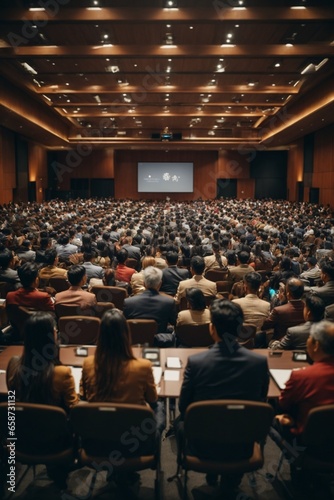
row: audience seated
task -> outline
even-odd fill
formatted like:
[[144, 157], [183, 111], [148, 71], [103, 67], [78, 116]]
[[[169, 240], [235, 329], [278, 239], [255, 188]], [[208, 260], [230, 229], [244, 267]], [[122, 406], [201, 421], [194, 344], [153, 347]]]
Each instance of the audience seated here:
[[128, 258], [128, 252], [126, 248], [121, 248], [116, 254], [116, 259], [118, 263], [115, 270], [115, 278], [116, 280], [121, 282], [130, 283], [132, 275], [137, 272], [134, 268], [127, 267], [125, 263]]
[[0, 252], [0, 281], [8, 284], [13, 290], [19, 288], [21, 284], [17, 271], [18, 270], [13, 269], [14, 265], [14, 260], [15, 258], [13, 252], [7, 248], [3, 248]]
[[244, 323], [253, 324], [259, 329], [261, 328], [266, 318], [268, 318], [270, 310], [270, 304], [266, 301], [259, 298], [258, 293], [262, 280], [261, 275], [256, 272], [246, 273], [243, 279], [246, 296], [232, 301], [240, 306], [244, 315]]
[[162, 283], [160, 291], [172, 296], [175, 296], [178, 286], [180, 282], [189, 278], [189, 272], [187, 269], [181, 268], [177, 266], [179, 256], [177, 252], [170, 251], [166, 253], [166, 259], [168, 267], [163, 269], [162, 278]]
[[330, 305], [334, 303], [334, 261], [324, 259], [320, 263], [321, 275], [321, 279], [323, 283], [323, 286], [317, 286], [306, 288], [306, 291], [313, 293], [317, 295], [322, 298], [326, 306]]
[[130, 283], [132, 294], [133, 295], [135, 295], [144, 291], [145, 291], [144, 276], [144, 271], [147, 267], [151, 266], [155, 267], [155, 262], [156, 264], [155, 258], [152, 256], [147, 256], [142, 259], [141, 264], [142, 268], [140, 272], [136, 273], [133, 273], [131, 279]]
[[231, 269], [230, 268], [230, 273], [229, 278], [232, 282], [236, 282], [242, 280], [245, 275], [254, 271], [253, 267], [249, 265], [250, 258], [250, 254], [246, 251], [242, 250], [244, 251], [240, 251], [237, 255], [237, 265]]
[[178, 305], [182, 298], [186, 296], [186, 290], [189, 288], [198, 288], [203, 291], [204, 296], [217, 296], [217, 288], [216, 283], [211, 281], [207, 279], [203, 276], [205, 265], [204, 258], [200, 256], [195, 256], [191, 258], [190, 269], [193, 278], [186, 279], [180, 282], [175, 296], [175, 300]]
[[74, 265], [69, 268], [68, 273], [68, 280], [71, 285], [68, 290], [60, 292], [55, 295], [55, 304], [70, 304], [77, 305], [82, 309], [87, 309], [96, 305], [96, 298], [95, 294], [94, 294], [82, 289], [82, 287], [86, 285], [87, 279], [86, 270], [83, 265]]
[[209, 323], [211, 319], [210, 310], [206, 306], [204, 295], [202, 291], [198, 288], [186, 288], [186, 294], [187, 304], [189, 308], [178, 313], [176, 325], [202, 324]]
[[[89, 286], [91, 279], [97, 280], [95, 279], [100, 280], [100, 284], [102, 285], [103, 283], [104, 273], [104, 269], [100, 266], [95, 264], [94, 262], [97, 255], [97, 253], [93, 248], [90, 252], [86, 251], [84, 252], [83, 257], [84, 261], [82, 265], [85, 267], [86, 271], [87, 279], [87, 283]], [[97, 284], [96, 282], [93, 284]]]
[[58, 266], [59, 258], [55, 249], [56, 248], [50, 248], [45, 251], [44, 260], [44, 267], [41, 268], [39, 272], [39, 278], [47, 282], [48, 282], [50, 278], [57, 277], [62, 277], [67, 278], [67, 270]]

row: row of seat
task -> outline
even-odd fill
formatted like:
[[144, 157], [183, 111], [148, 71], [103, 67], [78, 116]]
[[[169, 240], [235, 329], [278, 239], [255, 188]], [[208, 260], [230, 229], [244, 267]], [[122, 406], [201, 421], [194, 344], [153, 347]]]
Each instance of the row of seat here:
[[[107, 469], [108, 477], [116, 480], [119, 473], [155, 469], [155, 498], [159, 500], [161, 493], [160, 436], [156, 435], [153, 411], [147, 406], [108, 403], [84, 403], [72, 409], [69, 422], [65, 411], [57, 407], [26, 403], [16, 403], [16, 461], [29, 466], [40, 464], [51, 466], [73, 467], [76, 460], [78, 468], [85, 466], [95, 469], [89, 489], [92, 495], [98, 471]], [[192, 403], [187, 409], [184, 424], [184, 437], [176, 475], [168, 479], [181, 478], [181, 468], [184, 472], [183, 499], [187, 498], [187, 474], [189, 470], [203, 473], [228, 474], [242, 474], [260, 469], [264, 465], [263, 444], [269, 432], [273, 416], [273, 408], [266, 403], [237, 400], [221, 400]], [[310, 410], [303, 436], [303, 447], [299, 448], [295, 466], [314, 473], [334, 473], [334, 428], [332, 424], [334, 417], [334, 405], [327, 405]], [[0, 431], [3, 441], [2, 454], [10, 453], [6, 438], [8, 431], [8, 403], [0, 403]], [[132, 429], [140, 429], [141, 433], [132, 434]], [[219, 421], [219, 425], [211, 424]], [[8, 463], [4, 455], [4, 463]]]

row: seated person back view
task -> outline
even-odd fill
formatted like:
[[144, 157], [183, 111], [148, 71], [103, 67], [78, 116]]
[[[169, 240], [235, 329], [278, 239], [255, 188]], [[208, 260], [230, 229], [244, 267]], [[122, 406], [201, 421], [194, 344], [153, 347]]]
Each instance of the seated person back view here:
[[246, 296], [232, 301], [240, 305], [244, 315], [244, 323], [253, 324], [259, 329], [261, 328], [265, 320], [269, 316], [270, 310], [270, 303], [259, 298], [257, 294], [262, 281], [261, 275], [256, 272], [252, 272], [245, 275], [243, 279]]
[[274, 341], [269, 344], [270, 348], [274, 350], [278, 349], [293, 350], [306, 350], [307, 339], [308, 339], [312, 325], [320, 321], [324, 318], [325, 306], [323, 300], [319, 297], [315, 295], [308, 295], [305, 300], [305, 304], [303, 312], [305, 323], [288, 328], [285, 336], [280, 341]]
[[166, 259], [168, 266], [167, 268], [163, 269], [162, 283], [160, 291], [172, 296], [176, 294], [178, 286], [181, 280], [185, 280], [189, 277], [189, 273], [187, 269], [181, 268], [177, 266], [179, 256], [177, 252], [170, 251], [166, 253]]
[[12, 251], [6, 248], [2, 248], [0, 255], [0, 282], [4, 282], [8, 284], [8, 288], [12, 290], [19, 288], [21, 285], [18, 275], [17, 271], [12, 268], [14, 261], [14, 256]]
[[176, 317], [176, 313], [175, 302], [173, 298], [159, 293], [162, 279], [162, 271], [155, 267], [149, 266], [144, 271], [144, 282], [146, 290], [143, 292], [131, 297], [125, 299], [123, 310], [124, 314], [127, 319], [152, 319], [156, 321], [158, 325], [158, 333], [166, 333], [168, 330], [168, 324], [175, 325]]
[[189, 309], [184, 310], [179, 312], [177, 318], [177, 325], [201, 324], [210, 323], [211, 318], [210, 311], [206, 306], [204, 295], [200, 289], [196, 288], [188, 288], [186, 291], [186, 296], [187, 302]]
[[89, 292], [82, 289], [82, 287], [86, 284], [87, 280], [86, 271], [85, 267], [81, 265], [74, 265], [69, 268], [68, 273], [68, 280], [71, 286], [68, 290], [63, 291], [56, 294], [55, 299], [55, 304], [69, 304], [76, 305], [82, 309], [86, 309], [96, 305], [96, 298], [95, 294]]
[[191, 260], [191, 268], [192, 278], [187, 279], [180, 282], [177, 291], [175, 298], [176, 303], [179, 304], [181, 300], [181, 298], [186, 296], [186, 289], [195, 287], [201, 289], [205, 297], [206, 296], [217, 296], [217, 288], [216, 283], [211, 281], [207, 279], [203, 276], [205, 265], [204, 258], [200, 256], [194, 256]]
[[55, 248], [50, 248], [45, 251], [44, 258], [44, 266], [40, 269], [39, 274], [40, 279], [47, 281], [51, 278], [56, 277], [56, 278], [60, 277], [67, 278], [67, 270], [59, 267], [58, 266], [59, 259]]
[[137, 272], [135, 269], [128, 267], [125, 263], [128, 258], [128, 252], [125, 248], [121, 248], [116, 254], [116, 258], [118, 263], [115, 270], [115, 279], [118, 281], [127, 282], [125, 283], [130, 283], [132, 275]]

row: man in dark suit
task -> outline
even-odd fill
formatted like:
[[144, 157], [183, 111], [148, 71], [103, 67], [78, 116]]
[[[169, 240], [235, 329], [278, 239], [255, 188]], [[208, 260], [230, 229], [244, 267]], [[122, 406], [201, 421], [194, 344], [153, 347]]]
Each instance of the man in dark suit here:
[[167, 268], [163, 269], [162, 276], [162, 283], [160, 291], [172, 296], [175, 296], [180, 282], [189, 278], [189, 272], [187, 269], [181, 268], [177, 266], [178, 258], [178, 253], [170, 251], [166, 255], [166, 259], [168, 266]]
[[[179, 401], [180, 419], [176, 424], [176, 430], [179, 445], [182, 438], [183, 420], [187, 407], [193, 402], [205, 400], [236, 399], [255, 401], [265, 401], [269, 382], [269, 375], [266, 357], [255, 353], [239, 345], [237, 339], [239, 329], [243, 322], [243, 312], [239, 305], [223, 299], [219, 299], [214, 301], [211, 307], [211, 314], [210, 333], [215, 343], [212, 348], [189, 357], [185, 372]], [[242, 477], [231, 478], [230, 485], [236, 486], [240, 481]], [[209, 484], [214, 483], [217, 478], [211, 475], [206, 478]]]
[[166, 333], [168, 330], [168, 324], [175, 325], [176, 319], [176, 308], [174, 299], [165, 295], [159, 293], [162, 280], [162, 271], [156, 267], [149, 266], [144, 271], [144, 282], [146, 290], [143, 292], [132, 297], [127, 298], [124, 302], [123, 313], [127, 319], [152, 319], [156, 321], [158, 325], [158, 333]]
[[[270, 315], [264, 322], [262, 328], [263, 330], [274, 329], [273, 337], [272, 340], [279, 340], [283, 338], [288, 328], [299, 325], [304, 322], [303, 309], [304, 311], [304, 302], [301, 298], [304, 292], [304, 284], [300, 279], [294, 278], [290, 278], [286, 284], [286, 294], [288, 301], [286, 304], [276, 307], [272, 310]], [[255, 342], [255, 346], [259, 348], [267, 347], [268, 343], [266, 332], [261, 332], [256, 335]]]
[[326, 306], [330, 305], [334, 303], [334, 261], [328, 261], [324, 260], [320, 265], [321, 271], [321, 279], [325, 285], [321, 286], [316, 286], [304, 289], [306, 291], [315, 294], [322, 298]]
[[303, 311], [305, 323], [289, 328], [288, 329], [286, 335], [279, 341], [274, 341], [268, 345], [274, 350], [280, 349], [287, 350], [306, 350], [306, 343], [309, 336], [312, 325], [317, 322], [321, 321], [324, 317], [325, 306], [323, 300], [319, 297], [315, 295], [310, 295], [306, 297], [304, 311]]

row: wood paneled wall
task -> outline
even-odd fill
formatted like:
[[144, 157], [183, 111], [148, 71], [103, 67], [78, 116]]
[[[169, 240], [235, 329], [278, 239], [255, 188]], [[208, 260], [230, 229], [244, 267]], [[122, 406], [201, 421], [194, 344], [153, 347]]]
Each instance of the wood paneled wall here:
[[14, 133], [4, 128], [0, 128], [0, 204], [8, 203], [13, 200], [13, 190], [16, 186], [15, 152], [15, 138]]
[[316, 187], [320, 188], [320, 192], [319, 203], [324, 205], [329, 204], [334, 208], [334, 124], [319, 131], [315, 134], [314, 153], [314, 164], [312, 180], [312, 187]]
[[254, 198], [255, 180], [250, 178], [250, 166], [249, 155], [242, 154], [238, 151], [222, 150], [219, 153], [218, 166], [216, 178], [227, 179], [238, 179], [237, 184], [237, 199]]
[[48, 187], [47, 182], [47, 154], [46, 149], [39, 145], [35, 144], [29, 143], [28, 157], [29, 167], [29, 182], [36, 182], [36, 200], [39, 204], [44, 200], [44, 196], [45, 190]]
[[297, 182], [301, 182], [304, 181], [303, 176], [303, 163], [304, 159], [303, 146], [303, 138], [295, 144], [291, 146], [288, 155], [287, 181], [287, 185], [288, 201], [294, 202], [298, 200], [297, 191]]

